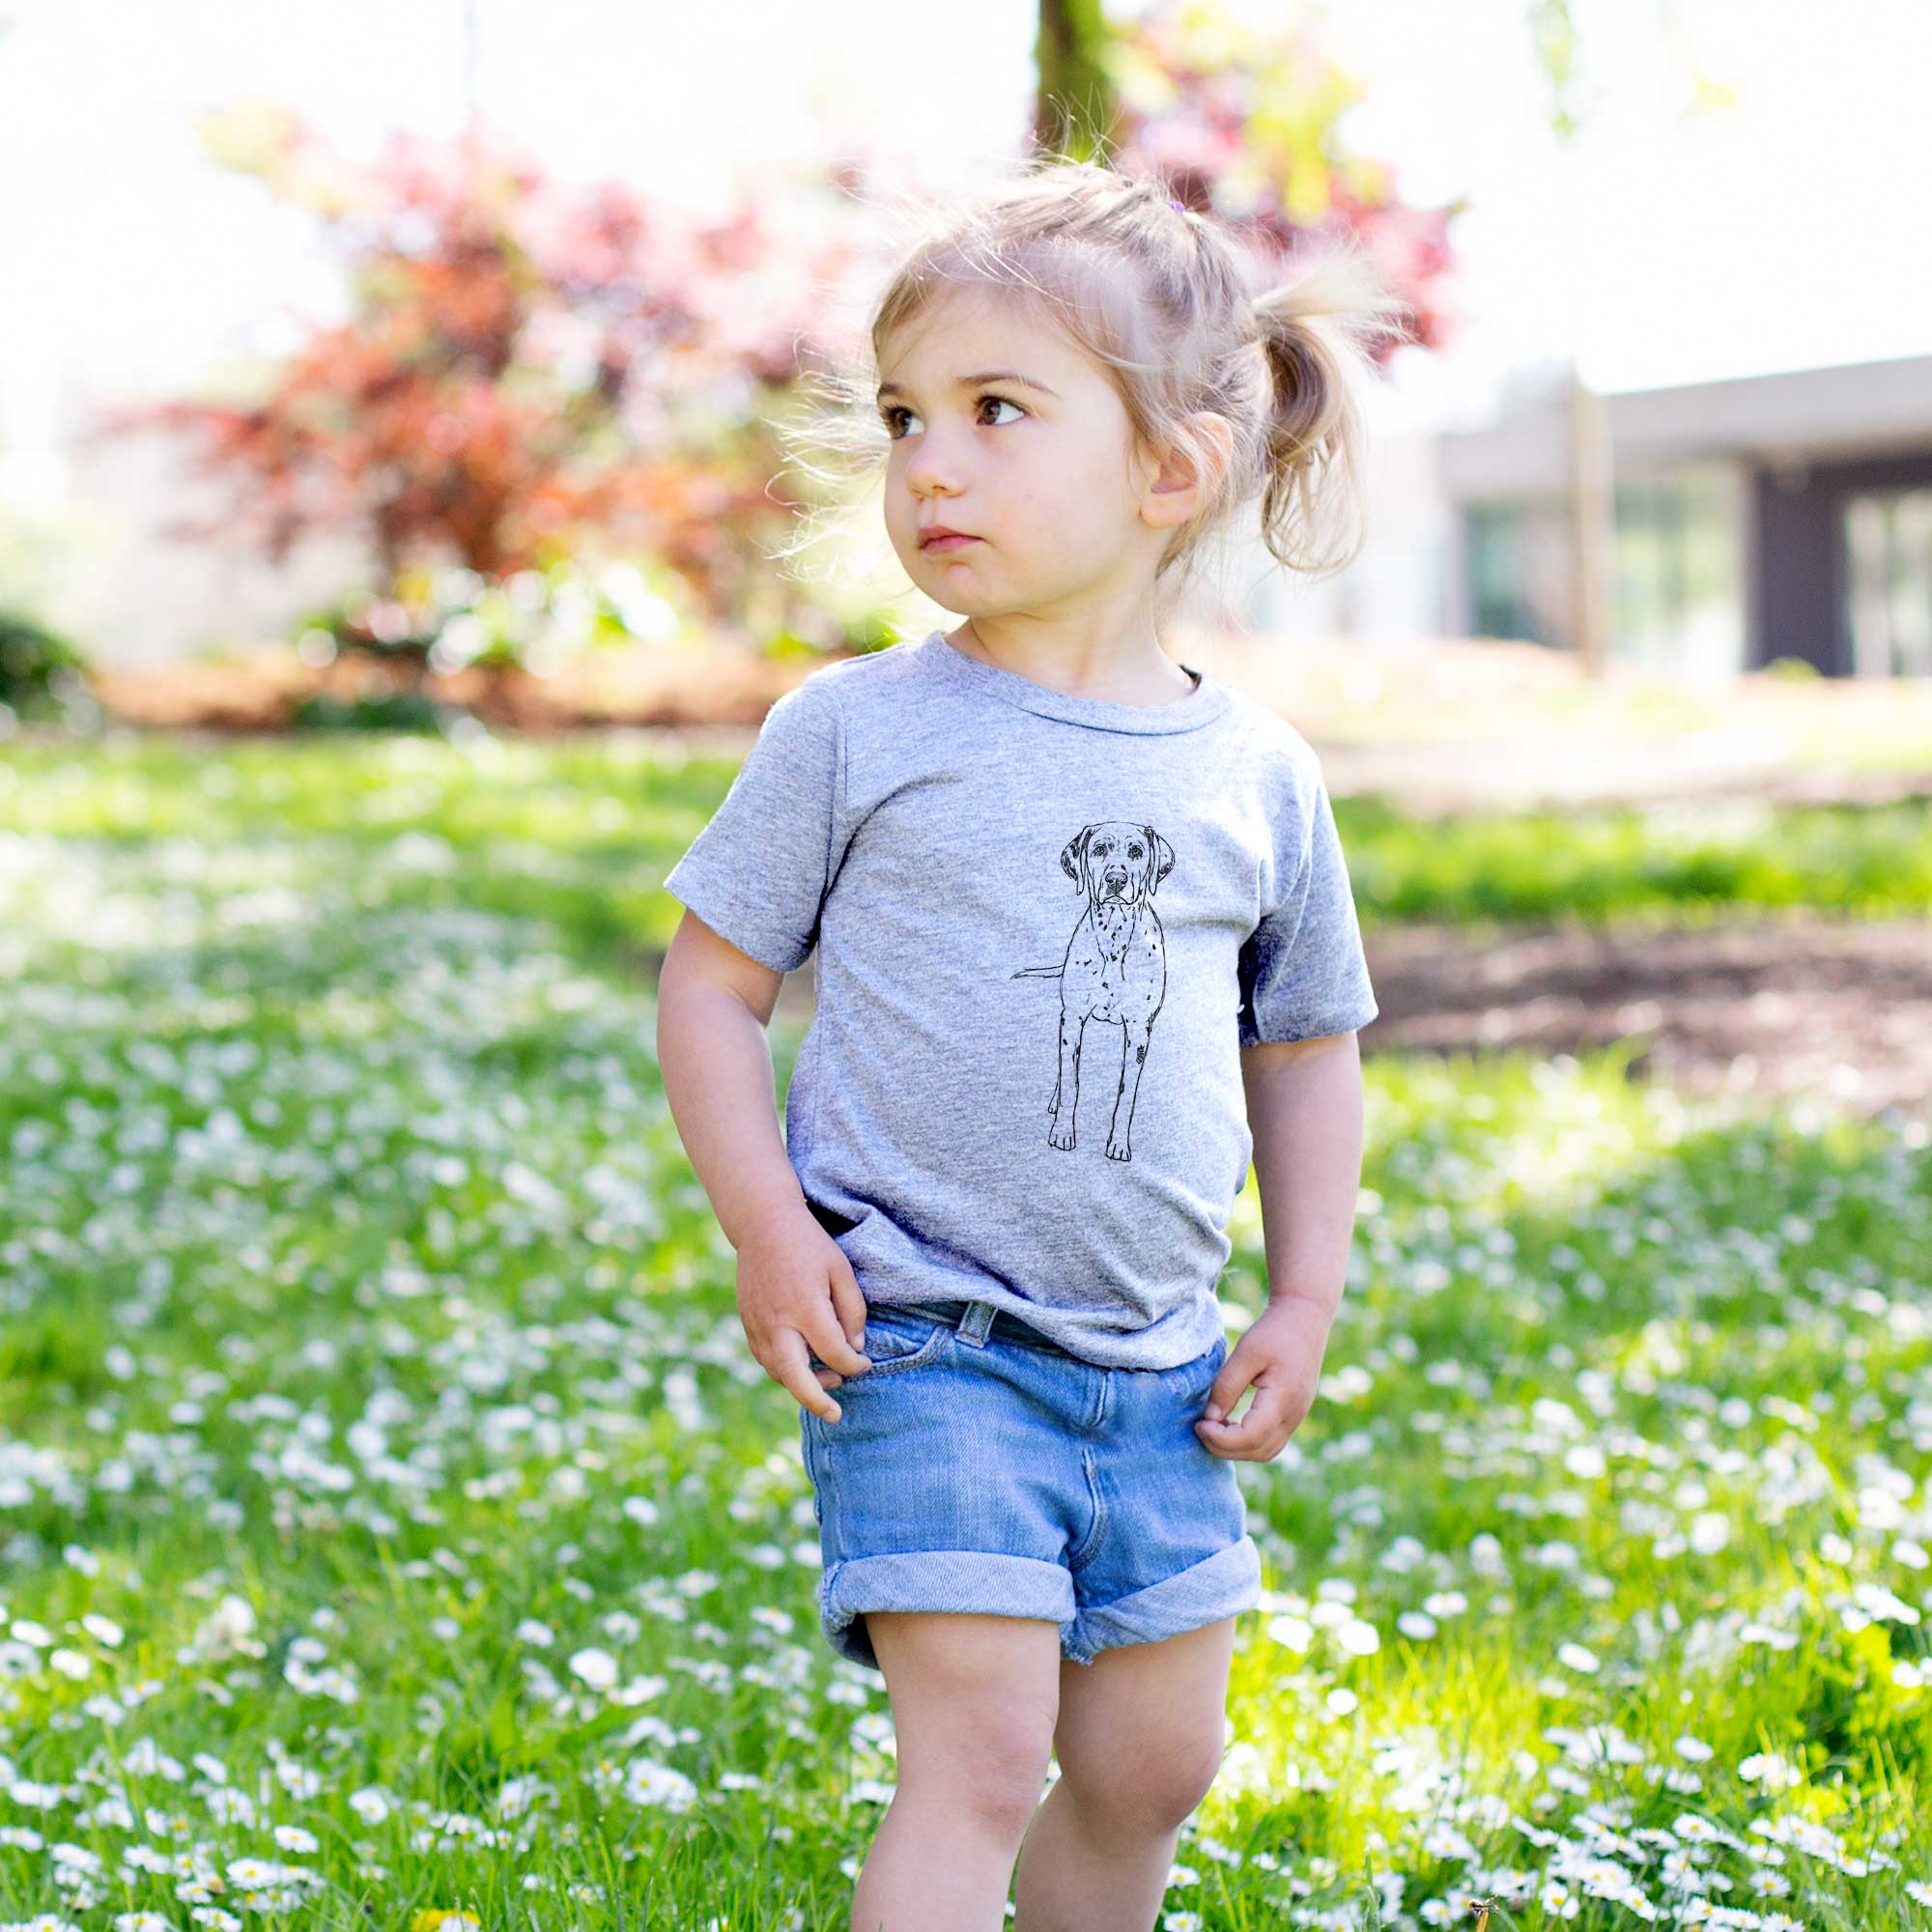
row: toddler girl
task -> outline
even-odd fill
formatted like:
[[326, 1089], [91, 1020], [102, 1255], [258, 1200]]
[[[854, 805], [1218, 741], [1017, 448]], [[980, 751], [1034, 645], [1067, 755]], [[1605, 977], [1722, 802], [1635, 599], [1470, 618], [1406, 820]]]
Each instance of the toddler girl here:
[[[1265, 543], [1283, 563], [1325, 573], [1354, 554], [1363, 335], [1396, 307], [1361, 256], [1344, 252], [1270, 289], [1228, 232], [1153, 183], [1053, 156], [973, 200], [899, 266], [870, 327], [889, 538], [916, 584], [960, 625], [816, 670], [773, 706], [724, 802], [666, 880], [686, 909], [659, 982], [658, 1050], [674, 1120], [737, 1259], [737, 1303], [755, 1360], [795, 1397], [824, 1552], [817, 1612], [832, 1648], [885, 1676], [896, 1739], [897, 1785], [855, 1886], [854, 1932], [999, 1932], [1017, 1851], [1016, 1932], [1126, 1932], [1154, 1925], [1179, 1830], [1218, 1769], [1236, 1614], [1258, 1604], [1261, 1572], [1233, 1462], [1272, 1459], [1309, 1409], [1343, 1283], [1360, 1173], [1362, 1100], [1355, 1032], [1378, 1014], [1329, 802], [1314, 752], [1280, 715], [1164, 652], [1156, 590], [1257, 496]], [[1264, 1213], [1270, 1299], [1230, 1353], [1215, 1292], [1232, 1207], [1253, 1162]], [[781, 982], [815, 952], [815, 1009], [778, 1125], [766, 1029]], [[1036, 1813], [1050, 1753], [1061, 1776]]]

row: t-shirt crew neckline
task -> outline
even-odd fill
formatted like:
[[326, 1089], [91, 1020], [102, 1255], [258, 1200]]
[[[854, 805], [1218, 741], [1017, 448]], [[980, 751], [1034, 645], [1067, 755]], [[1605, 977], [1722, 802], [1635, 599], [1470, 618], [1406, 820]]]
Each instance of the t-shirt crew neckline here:
[[1181, 697], [1149, 705], [1089, 698], [1063, 693], [962, 652], [936, 628], [916, 647], [936, 673], [959, 689], [978, 692], [1047, 718], [1099, 729], [1143, 733], [1169, 733], [1192, 730], [1222, 716], [1229, 704], [1225, 687], [1185, 664], [1179, 667], [1197, 679], [1195, 690]]

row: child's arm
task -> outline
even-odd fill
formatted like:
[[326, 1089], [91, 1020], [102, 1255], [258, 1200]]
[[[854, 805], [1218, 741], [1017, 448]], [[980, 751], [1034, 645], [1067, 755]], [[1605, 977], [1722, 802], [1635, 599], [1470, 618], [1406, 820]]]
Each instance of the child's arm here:
[[861, 1351], [867, 1306], [848, 1261], [809, 1209], [782, 1141], [774, 1103], [775, 1072], [766, 1032], [784, 976], [744, 953], [687, 910], [664, 960], [657, 995], [657, 1055], [674, 1122], [723, 1231], [738, 1254], [738, 1306], [753, 1356], [800, 1403], [834, 1423], [842, 1413], [810, 1365], [808, 1348], [829, 1365], [834, 1378], [863, 1374], [870, 1364]]
[[1264, 1234], [1269, 1306], [1297, 1300], [1325, 1329], [1339, 1310], [1357, 1207], [1364, 1145], [1364, 1104], [1357, 1033], [1351, 1032], [1317, 1038], [1244, 1048], [1241, 1059]]
[[[1326, 1340], [1342, 1297], [1361, 1175], [1364, 1109], [1357, 1033], [1353, 1032], [1248, 1046], [1240, 1051], [1269, 1284], [1267, 1305], [1223, 1362], [1196, 1429], [1203, 1445], [1226, 1459], [1269, 1462], [1280, 1452], [1314, 1404]], [[1255, 1395], [1238, 1424], [1227, 1418], [1251, 1384]]]

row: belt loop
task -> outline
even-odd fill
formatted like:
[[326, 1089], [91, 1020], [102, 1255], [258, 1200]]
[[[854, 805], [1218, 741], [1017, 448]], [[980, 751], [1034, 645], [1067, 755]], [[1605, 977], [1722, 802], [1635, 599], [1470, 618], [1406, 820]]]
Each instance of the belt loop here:
[[996, 1312], [991, 1302], [975, 1300], [968, 1302], [957, 1325], [959, 1336], [976, 1347], [983, 1347]]

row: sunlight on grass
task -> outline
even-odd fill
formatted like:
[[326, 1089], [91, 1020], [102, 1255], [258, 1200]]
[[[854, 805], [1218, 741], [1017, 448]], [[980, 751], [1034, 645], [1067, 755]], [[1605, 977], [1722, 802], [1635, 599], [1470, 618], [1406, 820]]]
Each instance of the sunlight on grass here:
[[[601, 803], [675, 787], [619, 753], [513, 752], [497, 800], [457, 753], [113, 753], [93, 788], [76, 754], [0, 789], [0, 1920], [129, 1932], [250, 1923], [675, 1926], [717, 1932], [837, 1926], [896, 1769], [882, 1679], [834, 1655], [813, 1620], [819, 1548], [791, 1400], [752, 1362], [734, 1310], [732, 1258], [683, 1158], [653, 1062], [649, 985], [628, 951], [665, 837], [645, 805]], [[1368, 1156], [1350, 1284], [1311, 1415], [1272, 1464], [1237, 1464], [1268, 1594], [1239, 1627], [1223, 1776], [1179, 1844], [1162, 1932], [1468, 1924], [1472, 1895], [1518, 1899], [1503, 1925], [1932, 1925], [1923, 1792], [1932, 1729], [1932, 1152], [1915, 1126], [1679, 1101], [1625, 1079], [1620, 1054], [1550, 1061], [1378, 1056], [1366, 1064]], [[1265, 1294], [1251, 1191], [1221, 1293], [1236, 1333]], [[781, 1085], [799, 1039], [774, 1035]]]
[[[470, 903], [513, 917], [542, 917], [566, 923], [577, 942], [615, 953], [667, 944], [680, 913], [659, 883], [724, 794], [735, 767], [730, 757], [654, 758], [640, 734], [612, 732], [550, 744], [481, 737], [460, 746], [430, 738], [344, 736], [197, 746], [124, 734], [84, 750], [57, 743], [14, 744], [0, 764], [0, 823], [17, 838], [92, 839], [172, 864], [177, 843], [201, 850], [204, 863], [288, 865], [276, 845], [291, 839], [351, 871], [378, 856], [391, 895], [428, 906]], [[1711, 805], [1410, 819], [1375, 798], [1341, 798], [1335, 806], [1364, 927], [1387, 919], [1468, 922], [1650, 920], [1687, 923], [1808, 907], [1861, 917], [1919, 916], [1932, 910], [1932, 798], [1871, 809]]]

